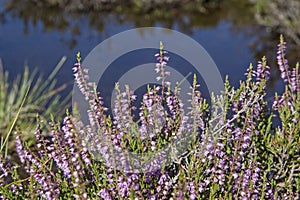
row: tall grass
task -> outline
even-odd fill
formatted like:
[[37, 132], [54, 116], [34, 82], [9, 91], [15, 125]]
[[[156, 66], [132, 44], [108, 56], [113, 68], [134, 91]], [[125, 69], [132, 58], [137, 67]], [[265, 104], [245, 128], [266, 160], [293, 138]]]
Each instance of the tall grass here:
[[[4, 145], [8, 145], [7, 141], [11, 136], [12, 131], [17, 127], [22, 130], [27, 137], [33, 137], [32, 133], [35, 129], [35, 125], [36, 115], [39, 114], [41, 119], [45, 120], [49, 118], [51, 113], [57, 113], [58, 117], [62, 117], [71, 97], [69, 96], [64, 99], [61, 98], [59, 93], [66, 88], [66, 84], [57, 87], [55, 76], [62, 66], [66, 59], [64, 56], [60, 61], [49, 76], [45, 79], [42, 75], [39, 75], [37, 70], [30, 72], [28, 66], [25, 66], [23, 75], [19, 75], [10, 82], [8, 70], [5, 72], [0, 61], [0, 136], [2, 139], [3, 143], [1, 143], [1, 152], [4, 148]], [[14, 145], [14, 142], [5, 148], [11, 149]]]

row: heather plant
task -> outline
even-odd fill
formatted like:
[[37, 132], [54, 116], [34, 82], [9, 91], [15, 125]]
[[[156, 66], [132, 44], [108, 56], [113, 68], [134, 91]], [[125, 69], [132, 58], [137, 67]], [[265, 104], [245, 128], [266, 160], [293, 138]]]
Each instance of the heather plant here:
[[[80, 113], [67, 114], [62, 123], [51, 120], [51, 138], [44, 138], [43, 122], [39, 118], [35, 133], [37, 151], [33, 152], [27, 146], [20, 131], [16, 132], [16, 148], [22, 164], [29, 176], [23, 180], [17, 172], [18, 166], [10, 166], [10, 162], [2, 158], [0, 164], [1, 174], [0, 193], [4, 199], [30, 198], [63, 199], [221, 199], [299, 199], [300, 183], [300, 152], [299, 95], [300, 89], [299, 66], [291, 69], [285, 57], [286, 45], [282, 37], [278, 46], [277, 59], [283, 80], [286, 85], [285, 90], [282, 94], [276, 94], [271, 102], [266, 100], [267, 86], [270, 70], [265, 57], [255, 67], [250, 65], [245, 75], [245, 81], [241, 81], [238, 89], [231, 86], [227, 77], [225, 83], [225, 89], [221, 95], [212, 95], [210, 105], [201, 95], [196, 75], [191, 86], [189, 102], [182, 102], [180, 98], [181, 91], [178, 83], [172, 91], [168, 78], [169, 72], [165, 70], [169, 58], [161, 43], [157, 58], [156, 71], [161, 84], [147, 88], [139, 108], [132, 106], [137, 98], [127, 85], [125, 91], [121, 91], [119, 84], [115, 84], [116, 98], [113, 112], [115, 116], [110, 116], [94, 83], [89, 82], [87, 69], [82, 69], [80, 54], [77, 55], [77, 62], [73, 69], [76, 83], [90, 106], [88, 111], [89, 123], [85, 125], [80, 119]], [[183, 110], [183, 103], [188, 104], [188, 110]], [[279, 124], [273, 123], [274, 119], [279, 119]], [[134, 115], [138, 112], [138, 121]]]

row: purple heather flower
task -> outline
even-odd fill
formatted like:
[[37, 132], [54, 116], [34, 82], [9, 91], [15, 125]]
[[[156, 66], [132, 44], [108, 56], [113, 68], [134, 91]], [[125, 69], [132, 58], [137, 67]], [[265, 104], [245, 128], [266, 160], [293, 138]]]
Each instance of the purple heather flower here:
[[210, 180], [206, 179], [207, 180], [204, 180], [206, 186], [210, 184]]
[[[2, 158], [2, 155], [0, 155], [0, 179], [2, 174], [4, 175], [4, 177], [8, 176], [8, 172], [7, 167], [5, 164], [5, 162]], [[0, 180], [0, 185], [1, 183], [1, 178]]]
[[289, 76], [289, 68], [288, 61], [285, 57], [286, 46], [286, 42], [284, 42], [283, 38], [281, 35], [280, 42], [278, 45], [277, 56], [277, 61], [279, 68], [281, 72], [281, 78], [286, 82], [288, 82]]
[[298, 119], [294, 118], [292, 120], [295, 124], [298, 123]]
[[37, 126], [34, 134], [36, 139], [38, 151], [40, 156], [42, 157], [46, 154], [45, 153], [43, 148], [45, 144], [44, 144], [45, 142], [49, 144], [50, 142], [49, 140], [43, 139], [42, 138], [42, 133], [40, 129], [40, 125], [38, 124]]
[[264, 62], [265, 58], [263, 58], [263, 61], [258, 61], [257, 69], [254, 73], [254, 75], [256, 78], [256, 84], [260, 84], [262, 79], [268, 80], [270, 75], [270, 67], [268, 66], [264, 66], [263, 63]]
[[[58, 198], [60, 192], [55, 181], [53, 181], [51, 175], [50, 175], [46, 172], [40, 171], [42, 172], [37, 171], [37, 169], [42, 169], [42, 166], [39, 161], [35, 158], [35, 156], [28, 151], [23, 145], [20, 136], [20, 134], [17, 134], [16, 139], [16, 148], [21, 162], [25, 164], [27, 160], [30, 164], [30, 170], [26, 169], [29, 173], [34, 175], [34, 177], [37, 181], [43, 188], [43, 191], [40, 192], [41, 196], [47, 199], [53, 199]], [[35, 167], [32, 165], [34, 163]], [[50, 170], [44, 167], [43, 168]]]
[[60, 193], [60, 192], [58, 188], [56, 183], [51, 181], [51, 177], [48, 175], [44, 174], [40, 174], [40, 172], [35, 172], [34, 178], [38, 181], [41, 186], [42, 184], [43, 189], [44, 190], [40, 192], [41, 196], [42, 196], [47, 199], [57, 199]]
[[107, 200], [112, 200], [111, 195], [110, 197], [109, 191], [105, 188], [103, 188], [103, 190], [102, 188], [98, 194], [102, 199]]
[[296, 67], [295, 69], [294, 67], [291, 73], [291, 80], [290, 78], [291, 82], [291, 88], [293, 92], [297, 91], [297, 87], [299, 90], [300, 84], [299, 80], [300, 81], [298, 72], [295, 70], [299, 69]]
[[[150, 91], [143, 96], [143, 105], [140, 109], [140, 113], [139, 114], [141, 122], [141, 124], [139, 132], [142, 140], [146, 139], [146, 138], [150, 139], [161, 133], [161, 128], [163, 127], [165, 120], [165, 110], [161, 104], [162, 99], [157, 93], [157, 91]], [[145, 112], [146, 109], [146, 114]]]
[[160, 53], [155, 54], [155, 58], [156, 56], [157, 58], [158, 63], [156, 65], [155, 72], [160, 74], [159, 75], [156, 79], [157, 79], [157, 81], [161, 80], [162, 86], [162, 93], [164, 93], [165, 86], [169, 87], [171, 83], [165, 80], [168, 75], [169, 77], [170, 73], [171, 72], [166, 71], [167, 62], [169, 61], [169, 57], [168, 57], [165, 55], [169, 52], [163, 50], [163, 46], [161, 42], [160, 45]]
[[17, 134], [16, 138], [15, 142], [16, 140], [16, 149], [19, 156], [20, 160], [22, 163], [26, 163], [26, 160], [33, 164], [38, 168], [41, 168], [41, 164], [40, 163], [33, 154], [32, 154], [27, 150], [26, 149], [23, 145], [20, 137], [20, 134]]
[[120, 195], [122, 198], [126, 198], [128, 197], [131, 185], [128, 180], [129, 179], [125, 180], [126, 179], [122, 176], [121, 175], [118, 179], [118, 184], [117, 182], [118, 189], [120, 193]]
[[[65, 150], [66, 146], [63, 134], [60, 130], [55, 131], [53, 130], [51, 131], [53, 138], [53, 140], [54, 144], [50, 144], [49, 148], [47, 148], [47, 151], [50, 157], [51, 156], [53, 158], [57, 165], [63, 172], [64, 176], [68, 178], [71, 178], [71, 172], [69, 164], [69, 156]], [[55, 143], [55, 147], [54, 145]]]
[[82, 63], [78, 62], [74, 65], [73, 69], [75, 80], [76, 83], [80, 91], [85, 97], [86, 100], [89, 100], [90, 96], [90, 89], [86, 81], [88, 77], [87, 76], [82, 68], [81, 64]]
[[197, 198], [197, 197], [195, 193], [195, 189], [194, 182], [189, 182], [187, 186], [187, 190], [189, 191], [190, 196], [190, 200], [193, 200]]
[[25, 163], [25, 152], [23, 150], [23, 145], [19, 134], [18, 133], [15, 140], [16, 150], [17, 151], [20, 161], [23, 163]]
[[199, 182], [199, 188], [198, 189], [199, 193], [203, 193], [205, 189], [205, 184], [201, 182], [200, 184]]
[[163, 174], [160, 178], [158, 182], [159, 185], [163, 185], [168, 179], [166, 175], [167, 174]]

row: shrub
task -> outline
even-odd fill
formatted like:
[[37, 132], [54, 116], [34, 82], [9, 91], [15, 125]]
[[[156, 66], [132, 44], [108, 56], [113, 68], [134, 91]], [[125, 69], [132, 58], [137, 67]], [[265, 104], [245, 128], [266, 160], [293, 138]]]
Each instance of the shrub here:
[[299, 38], [300, 31], [300, 27], [298, 22], [300, 17], [299, 8], [300, 10], [300, 5], [299, 1], [295, 0], [291, 0], [287, 1], [283, 0], [275, 0], [271, 1], [267, 0], [251, 0], [250, 2], [255, 3], [255, 17], [258, 23], [265, 26], [269, 27], [273, 32], [279, 33], [281, 32], [286, 34], [296, 45], [300, 45], [300, 36]]
[[[285, 57], [285, 43], [281, 37], [277, 55], [277, 61], [286, 87], [283, 94], [276, 94], [271, 105], [266, 100], [266, 86], [270, 71], [265, 58], [258, 62], [255, 70], [251, 64], [246, 74], [246, 80], [236, 89], [231, 86], [227, 78], [225, 82], [225, 90], [221, 96], [212, 96], [212, 105], [208, 105], [202, 97], [195, 77], [191, 88], [190, 109], [185, 113], [180, 97], [180, 88], [176, 86], [174, 91], [169, 90], [170, 84], [167, 80], [169, 73], [164, 70], [169, 57], [162, 47], [157, 55], [158, 61], [156, 68], [162, 85], [149, 88], [144, 95], [139, 112], [139, 121], [134, 121], [132, 104], [136, 97], [128, 86], [123, 93], [116, 84], [117, 96], [113, 118], [107, 115], [102, 100], [93, 83], [89, 83], [85, 71], [81, 66], [79, 53], [74, 69], [75, 81], [90, 105], [88, 126], [83, 124], [77, 114], [72, 116], [69, 112], [61, 124], [51, 121], [51, 140], [42, 139], [41, 121], [37, 127], [35, 133], [38, 151], [34, 153], [28, 150], [20, 132], [16, 133], [16, 147], [22, 164], [30, 175], [25, 179], [19, 179], [15, 169], [10, 167], [8, 162], [1, 162], [2, 179], [0, 192], [4, 198], [11, 199], [20, 197], [27, 198], [65, 199], [69, 198], [84, 199], [135, 199], [290, 199], [299, 198], [300, 184], [300, 153], [299, 149], [300, 135], [299, 111], [300, 107], [300, 88], [299, 65], [291, 70]], [[146, 161], [135, 159], [134, 154], [149, 155], [158, 149], [167, 149], [168, 154], [162, 154], [154, 160], [150, 155]], [[281, 122], [277, 125], [272, 122], [276, 115]], [[165, 147], [170, 141], [175, 141], [174, 146]], [[129, 158], [125, 152], [131, 152]]]

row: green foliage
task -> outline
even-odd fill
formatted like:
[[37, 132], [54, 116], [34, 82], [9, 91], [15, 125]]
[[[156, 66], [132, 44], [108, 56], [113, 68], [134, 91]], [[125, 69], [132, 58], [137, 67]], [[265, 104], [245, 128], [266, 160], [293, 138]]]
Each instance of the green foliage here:
[[300, 2], [297, 0], [253, 0], [250, 2], [255, 3], [255, 17], [259, 23], [270, 28], [278, 33], [283, 33], [291, 38], [293, 42], [295, 42], [298, 46], [300, 43], [300, 36], [299, 38], [300, 28], [299, 24], [300, 16], [300, 11], [299, 13], [300, 6]]
[[[56, 81], [54, 78], [67, 58], [63, 57], [52, 72], [47, 79], [43, 78], [42, 75], [38, 75], [36, 70], [29, 72], [28, 66], [25, 66], [23, 75], [19, 75], [10, 82], [9, 77], [9, 73], [3, 69], [3, 67], [0, 63], [0, 137], [4, 143], [4, 138], [8, 138], [12, 131], [17, 127], [22, 130], [27, 137], [32, 137], [32, 133], [35, 128], [35, 123], [36, 115], [38, 114], [42, 120], [48, 119], [52, 113], [57, 114], [58, 119], [62, 117], [69, 102], [70, 96], [69, 96], [62, 100], [59, 93], [65, 89], [66, 85], [57, 86]], [[14, 143], [10, 143], [9, 150], [13, 147]], [[3, 145], [8, 145], [1, 143], [1, 150], [3, 149]]]

